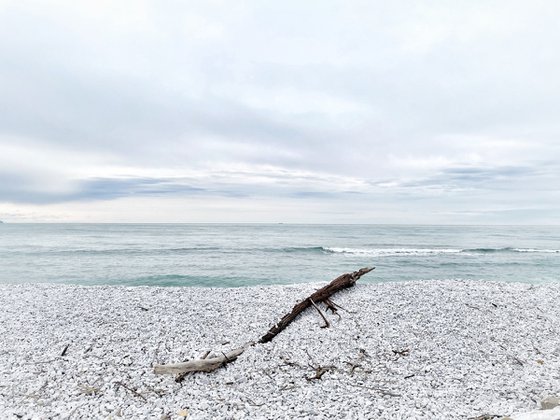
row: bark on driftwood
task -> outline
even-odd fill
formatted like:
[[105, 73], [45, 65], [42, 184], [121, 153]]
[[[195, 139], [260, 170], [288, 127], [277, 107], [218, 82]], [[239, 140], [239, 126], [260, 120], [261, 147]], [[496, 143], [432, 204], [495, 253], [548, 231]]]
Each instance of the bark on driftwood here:
[[[292, 322], [304, 311], [308, 308], [322, 302], [330, 302], [329, 298], [339, 291], [354, 286], [357, 280], [375, 268], [363, 268], [352, 273], [347, 273], [340, 276], [299, 303], [264, 335], [260, 339], [258, 343], [265, 343], [271, 341], [274, 337], [288, 326]], [[154, 365], [154, 374], [182, 374], [190, 372], [210, 372], [233, 361], [249, 347], [257, 343], [251, 342], [243, 346], [218, 356], [193, 360], [181, 363], [162, 365]]]

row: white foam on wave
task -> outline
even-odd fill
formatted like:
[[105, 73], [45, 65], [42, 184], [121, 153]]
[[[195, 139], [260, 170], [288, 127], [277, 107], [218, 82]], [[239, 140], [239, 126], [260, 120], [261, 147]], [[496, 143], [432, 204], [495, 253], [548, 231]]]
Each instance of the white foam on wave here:
[[355, 255], [370, 256], [411, 256], [428, 255], [451, 254], [461, 253], [463, 250], [459, 249], [443, 248], [353, 248], [329, 247], [324, 249], [329, 252]]
[[513, 251], [517, 252], [532, 253], [560, 253], [560, 250], [550, 249], [543, 249], [525, 248], [513, 248]]

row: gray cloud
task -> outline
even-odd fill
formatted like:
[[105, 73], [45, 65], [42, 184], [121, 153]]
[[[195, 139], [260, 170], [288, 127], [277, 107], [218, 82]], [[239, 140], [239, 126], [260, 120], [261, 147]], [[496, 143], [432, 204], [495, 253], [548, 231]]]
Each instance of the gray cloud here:
[[528, 179], [535, 181], [539, 178], [535, 169], [527, 167], [503, 166], [505, 167], [455, 167], [447, 168], [432, 176], [402, 183], [399, 187], [406, 188], [436, 188], [451, 192], [456, 191], [477, 189], [482, 190], [510, 189], [511, 185], [517, 183], [518, 185]]
[[[551, 192], [560, 175], [559, 123], [560, 99], [557, 13], [560, 7], [550, 2], [476, 2], [449, 5], [400, 2], [325, 1], [321, 5], [287, 1], [279, 4], [248, 2], [231, 7], [230, 2], [192, 2], [170, 6], [150, 1], [107, 7], [96, 2], [35, 4], [9, 1], [0, 5], [0, 148], [0, 202], [47, 204], [52, 203], [159, 196], [279, 197], [329, 201], [352, 194], [358, 202], [379, 204], [379, 193], [388, 203], [421, 205], [420, 212], [430, 215], [436, 210], [451, 213], [478, 193], [488, 201], [508, 200], [523, 205], [521, 196], [528, 196], [540, 206], [554, 212], [560, 203]], [[15, 168], [18, 162], [28, 163], [22, 147], [37, 155], [49, 150], [48, 156]], [[56, 157], [61, 151], [80, 156], [79, 162]], [[48, 187], [40, 185], [48, 168]], [[394, 212], [388, 204], [384, 213]]]
[[16, 174], [0, 174], [0, 196], [5, 200], [10, 202], [39, 204], [58, 203], [77, 201], [111, 200], [124, 197], [170, 195], [192, 195], [208, 193], [204, 188], [195, 187], [169, 179], [138, 178], [122, 179], [99, 178], [82, 181], [76, 181], [73, 188], [68, 191], [50, 191], [40, 185], [34, 188], [29, 185], [29, 180]]

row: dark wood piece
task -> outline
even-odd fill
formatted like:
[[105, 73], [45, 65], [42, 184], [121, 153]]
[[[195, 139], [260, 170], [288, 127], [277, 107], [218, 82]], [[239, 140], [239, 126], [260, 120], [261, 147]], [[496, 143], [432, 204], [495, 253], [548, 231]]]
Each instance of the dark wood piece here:
[[375, 269], [366, 267], [352, 273], [347, 273], [340, 276], [327, 285], [313, 293], [312, 295], [294, 306], [291, 312], [287, 314], [264, 335], [259, 341], [259, 343], [265, 343], [270, 341], [279, 333], [283, 330], [303, 312], [312, 305], [311, 302], [319, 303], [329, 299], [335, 293], [346, 288], [353, 287], [359, 278]]

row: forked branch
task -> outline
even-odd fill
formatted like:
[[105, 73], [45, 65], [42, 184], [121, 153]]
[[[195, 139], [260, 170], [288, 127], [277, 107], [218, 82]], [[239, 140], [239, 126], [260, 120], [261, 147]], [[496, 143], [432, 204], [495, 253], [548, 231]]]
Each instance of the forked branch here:
[[318, 309], [326, 323], [325, 328], [329, 325], [328, 321], [322, 312], [318, 308], [317, 304], [323, 302], [331, 305], [330, 297], [339, 291], [354, 286], [357, 280], [375, 268], [363, 268], [352, 273], [343, 274], [335, 279], [327, 285], [319, 289], [299, 303], [265, 334], [260, 339], [257, 343], [252, 342], [248, 343], [243, 346], [218, 356], [193, 360], [181, 363], [162, 365], [154, 365], [154, 374], [176, 374], [181, 375], [190, 372], [210, 372], [219, 368], [233, 361], [244, 352], [247, 348], [256, 344], [269, 342], [292, 322], [305, 310], [311, 306], [315, 306]]

